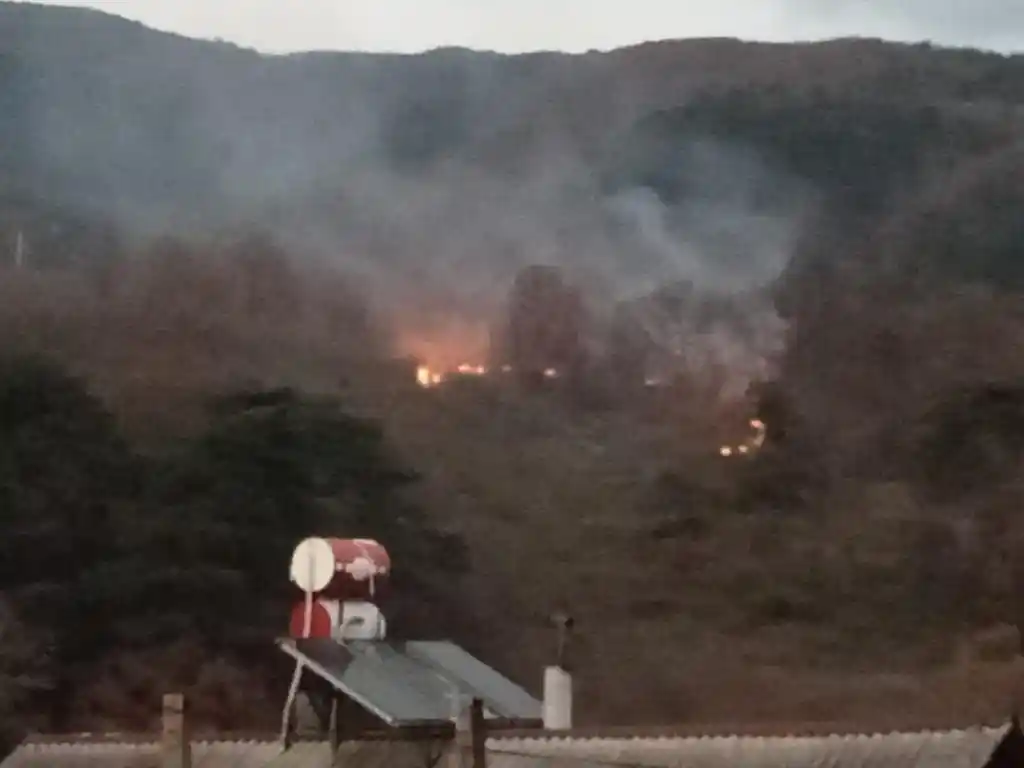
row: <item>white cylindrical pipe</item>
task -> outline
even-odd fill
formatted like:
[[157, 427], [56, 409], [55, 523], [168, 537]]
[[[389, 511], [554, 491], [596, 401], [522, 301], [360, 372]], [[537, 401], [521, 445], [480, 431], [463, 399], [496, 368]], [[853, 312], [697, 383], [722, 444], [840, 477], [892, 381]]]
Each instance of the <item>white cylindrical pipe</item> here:
[[572, 677], [567, 671], [560, 667], [546, 667], [544, 673], [543, 710], [543, 727], [547, 730], [570, 730], [572, 726]]
[[[313, 592], [309, 589], [305, 589], [305, 596], [304, 638], [311, 638], [313, 603]], [[310, 550], [307, 560], [308, 576], [309, 580], [306, 584], [312, 584], [315, 572], [315, 558], [312, 550]]]
[[366, 546], [362, 540], [355, 539], [353, 542], [359, 549], [365, 558], [372, 566], [369, 577], [369, 592], [371, 599], [375, 596], [375, 583], [376, 565]]

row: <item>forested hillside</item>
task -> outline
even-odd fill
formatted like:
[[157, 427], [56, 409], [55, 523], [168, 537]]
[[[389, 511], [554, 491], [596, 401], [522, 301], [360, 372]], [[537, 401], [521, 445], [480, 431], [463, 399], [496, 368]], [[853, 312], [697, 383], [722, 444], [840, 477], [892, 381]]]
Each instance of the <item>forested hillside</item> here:
[[0, 720], [17, 729], [134, 729], [151, 723], [161, 691], [190, 689], [200, 722], [226, 728], [275, 727], [287, 675], [269, 642], [287, 626], [287, 558], [296, 539], [310, 533], [380, 537], [395, 557], [396, 593], [388, 618], [405, 635], [449, 635], [533, 689], [554, 648], [546, 616], [561, 608], [576, 616], [580, 720], [594, 722], [838, 718], [884, 713], [942, 719], [1005, 714], [1006, 625], [1017, 622], [1023, 585], [1020, 471], [1024, 429], [1023, 58], [858, 39], [797, 46], [702, 40], [650, 44], [601, 54], [508, 56], [451, 49], [415, 56], [322, 53], [279, 57], [166, 35], [96, 12], [0, 2]]

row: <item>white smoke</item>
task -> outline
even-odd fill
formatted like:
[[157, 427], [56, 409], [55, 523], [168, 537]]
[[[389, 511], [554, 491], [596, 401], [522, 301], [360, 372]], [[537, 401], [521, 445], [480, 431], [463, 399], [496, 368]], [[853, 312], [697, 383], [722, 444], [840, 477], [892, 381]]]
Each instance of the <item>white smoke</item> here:
[[[607, 57], [542, 54], [512, 58], [450, 49], [416, 57], [319, 54], [273, 58], [233, 48], [166, 37], [94, 14], [77, 18], [59, 52], [53, 43], [56, 27], [26, 23], [14, 37], [25, 76], [41, 74], [27, 98], [23, 155], [47, 181], [47, 193], [68, 204], [114, 215], [139, 230], [187, 235], [227, 224], [270, 228], [288, 249], [340, 268], [355, 279], [380, 316], [392, 317], [400, 338], [459, 337], [451, 345], [482, 344], [518, 269], [533, 263], [555, 264], [594, 298], [599, 314], [620, 301], [681, 280], [713, 292], [735, 293], [770, 284], [787, 262], [800, 221], [800, 194], [748, 152], [709, 141], [689, 141], [678, 159], [687, 188], [682, 202], [667, 202], [643, 187], [608, 193], [599, 180], [611, 137], [623, 135], [644, 112], [679, 104], [688, 85], [676, 81], [632, 99], [624, 94], [636, 85], [627, 79], [610, 86], [614, 66]], [[741, 349], [722, 341], [723, 359], [743, 357]], [[88, 89], [62, 73], [80, 71]]]

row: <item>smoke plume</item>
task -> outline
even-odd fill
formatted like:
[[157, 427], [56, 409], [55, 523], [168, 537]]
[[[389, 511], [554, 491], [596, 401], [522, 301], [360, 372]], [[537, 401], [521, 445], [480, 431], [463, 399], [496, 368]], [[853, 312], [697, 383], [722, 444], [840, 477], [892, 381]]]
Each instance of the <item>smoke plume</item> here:
[[[678, 171], [686, 193], [673, 201], [642, 185], [607, 189], [601, 169], [644, 109], [677, 106], [686, 87], [675, 84], [660, 95], [629, 99], [628, 81], [609, 81], [609, 66], [602, 57], [539, 54], [511, 57], [444, 49], [419, 56], [316, 54], [270, 57], [224, 45], [175, 38], [92, 12], [5, 5], [0, 11], [0, 25], [15, 33], [18, 68], [7, 75], [18, 90], [19, 123], [5, 127], [22, 151], [27, 191], [113, 221], [144, 239], [161, 234], [200, 237], [227, 227], [269, 229], [291, 254], [342, 270], [393, 328], [398, 351], [453, 361], [483, 356], [490, 327], [518, 270], [530, 264], [555, 264], [584, 289], [598, 317], [607, 317], [620, 301], [641, 297], [666, 284], [684, 282], [715, 295], [751, 296], [772, 282], [786, 264], [809, 197], [746, 150], [705, 139], [682, 146]], [[778, 320], [766, 302], [742, 299], [756, 333], [724, 328], [705, 335], [727, 361], [764, 357], [765, 336], [778, 337]]]

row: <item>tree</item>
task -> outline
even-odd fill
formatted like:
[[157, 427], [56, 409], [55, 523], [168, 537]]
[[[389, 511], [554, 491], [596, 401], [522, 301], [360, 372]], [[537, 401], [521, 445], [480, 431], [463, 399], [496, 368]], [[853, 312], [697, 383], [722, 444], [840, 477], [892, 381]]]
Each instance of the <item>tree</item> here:
[[0, 361], [0, 521], [0, 587], [20, 621], [32, 631], [47, 631], [53, 634], [52, 660], [56, 674], [51, 698], [47, 703], [58, 726], [67, 714], [65, 705], [76, 674], [99, 651], [97, 626], [89, 610], [89, 598], [84, 586], [92, 569], [105, 558], [114, 532], [111, 524], [116, 507], [132, 497], [134, 489], [132, 456], [118, 434], [113, 419], [80, 381], [49, 361], [15, 356]]
[[577, 290], [567, 285], [561, 272], [557, 267], [535, 265], [524, 269], [517, 275], [511, 290], [502, 342], [503, 358], [523, 383], [541, 381], [547, 372], [553, 372], [561, 376], [571, 376], [579, 370], [584, 360], [584, 332], [585, 316], [582, 299]]
[[346, 414], [335, 401], [308, 398], [289, 390], [244, 392], [215, 401], [208, 430], [197, 440], [152, 465], [146, 515], [126, 522], [126, 534], [101, 579], [110, 601], [116, 600], [121, 620], [113, 617], [119, 642], [139, 647], [183, 637], [196, 637], [211, 651], [258, 654], [286, 625], [291, 592], [286, 571], [293, 546], [308, 535], [377, 537], [410, 572], [464, 569], [466, 557], [460, 540], [433, 531], [420, 512], [402, 497], [402, 490], [416, 478], [391, 459], [378, 424]]
[[922, 438], [915, 454], [920, 457], [918, 463], [923, 490], [936, 501], [957, 499], [989, 489], [1016, 476], [1024, 453], [1024, 387], [1020, 383], [1006, 384], [991, 383], [957, 392], [933, 408], [923, 419], [919, 432]]
[[1019, 142], [977, 159], [960, 163], [952, 173], [943, 174], [892, 217], [881, 240], [881, 259], [913, 274], [926, 274], [952, 284], [972, 283], [992, 286], [1000, 290], [1020, 290], [1024, 283], [1024, 270], [1021, 257], [1024, 240], [1024, 229], [1019, 212], [1024, 201], [1024, 150]]
[[251, 321], [277, 323], [295, 321], [302, 311], [303, 290], [289, 257], [272, 236], [261, 233], [244, 236], [227, 244], [224, 251], [227, 260], [237, 271], [237, 280], [241, 287], [241, 298], [243, 310]]
[[119, 436], [113, 419], [80, 381], [47, 361], [18, 357], [0, 363], [0, 598], [0, 710], [34, 696], [52, 728], [67, 729], [73, 712], [92, 714], [105, 702], [130, 703], [168, 682], [160, 667], [173, 662], [174, 674], [214, 688], [241, 667], [255, 671], [273, 656], [270, 640], [284, 630], [293, 595], [286, 574], [294, 543], [308, 535], [367, 536], [384, 541], [400, 565], [399, 601], [388, 613], [419, 635], [431, 614], [442, 615], [455, 603], [447, 581], [465, 570], [468, 558], [461, 538], [437, 530], [404, 493], [416, 478], [393, 458], [378, 423], [346, 413], [335, 400], [306, 397], [289, 390], [242, 392], [213, 402], [207, 430], [160, 455], [136, 456]]
[[0, 754], [4, 754], [6, 745], [19, 739], [21, 728], [30, 720], [26, 712], [26, 706], [31, 706], [33, 697], [50, 689], [53, 681], [53, 671], [50, 665], [50, 651], [46, 633], [27, 625], [20, 618], [9, 601], [0, 599]]
[[210, 252], [181, 239], [166, 237], [155, 240], [135, 266], [140, 272], [136, 277], [147, 312], [156, 312], [167, 326], [177, 329], [194, 329], [209, 332], [211, 318], [222, 316], [230, 305], [233, 297], [232, 278], [218, 263]]
[[631, 393], [644, 385], [653, 344], [650, 334], [645, 326], [642, 312], [635, 304], [621, 303], [615, 308], [608, 328], [606, 358], [606, 365], [611, 386], [616, 391], [622, 393]]

